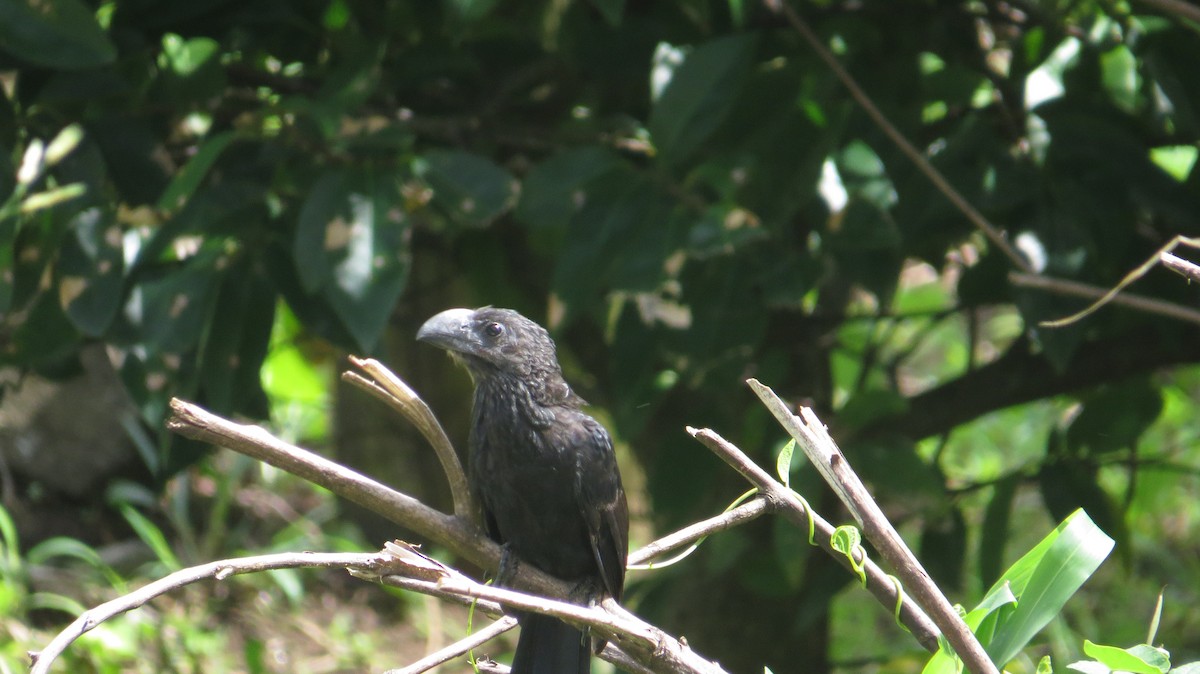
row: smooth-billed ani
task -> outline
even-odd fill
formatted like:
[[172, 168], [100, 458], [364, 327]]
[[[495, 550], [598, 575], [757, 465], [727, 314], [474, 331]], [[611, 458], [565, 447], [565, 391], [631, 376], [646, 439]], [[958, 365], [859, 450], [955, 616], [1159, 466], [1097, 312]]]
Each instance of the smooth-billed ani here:
[[[511, 310], [487, 307], [475, 310], [451, 309], [432, 317], [420, 329], [416, 338], [445, 349], [469, 370], [475, 386], [467, 477], [481, 508], [486, 532], [519, 560], [564, 580], [583, 583], [620, 601], [625, 574], [628, 528], [627, 504], [609, 435], [603, 426], [580, 409], [585, 403], [563, 379], [554, 344], [545, 328]], [[519, 615], [522, 630], [512, 665], [513, 674], [570, 674], [590, 671], [588, 640], [580, 631], [553, 618], [537, 614]]]

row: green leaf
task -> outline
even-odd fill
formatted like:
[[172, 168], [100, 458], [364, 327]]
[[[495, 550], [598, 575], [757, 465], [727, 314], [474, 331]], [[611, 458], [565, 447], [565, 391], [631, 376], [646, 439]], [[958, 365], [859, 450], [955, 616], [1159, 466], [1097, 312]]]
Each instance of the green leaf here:
[[1126, 649], [1105, 645], [1097, 644], [1085, 638], [1083, 650], [1085, 654], [1113, 670], [1138, 674], [1162, 674], [1170, 670], [1169, 657], [1165, 651], [1144, 645]]
[[538, 228], [564, 228], [568, 226], [573, 216], [583, 208], [586, 202], [585, 186], [593, 180], [621, 166], [622, 160], [604, 147], [588, 146], [564, 151], [535, 166], [523, 180], [520, 198], [516, 206], [515, 217], [530, 226]]
[[99, 208], [90, 208], [75, 216], [70, 225], [70, 230], [60, 250], [56, 273], [59, 298], [68, 318], [81, 332], [90, 337], [99, 337], [109, 327], [122, 301], [124, 263], [122, 233], [112, 216]]
[[1200, 151], [1195, 145], [1180, 145], [1150, 148], [1150, 160], [1180, 182], [1186, 181], [1196, 163], [1197, 156]]
[[214, 412], [222, 414], [238, 413], [255, 418], [266, 417], [268, 410], [259, 372], [266, 354], [274, 317], [276, 293], [274, 287], [257, 269], [257, 261], [245, 256], [223, 273], [211, 323], [216, 329], [210, 330], [203, 346], [201, 375], [206, 401]]
[[121, 504], [119, 510], [138, 536], [154, 553], [159, 562], [171, 572], [181, 569], [182, 565], [172, 549], [163, 531], [138, 511], [129, 505]]
[[1066, 434], [1067, 448], [1072, 456], [1089, 456], [1126, 449], [1135, 450], [1140, 437], [1158, 418], [1163, 408], [1162, 391], [1145, 378], [1105, 387], [1095, 393], [1084, 398], [1082, 411], [1072, 420]]
[[300, 213], [293, 253], [297, 272], [306, 290], [322, 294], [355, 342], [356, 348], [369, 352], [373, 350], [387, 324], [391, 309], [404, 287], [409, 267], [408, 222], [406, 215], [394, 205], [398, 199], [397, 176], [393, 171], [367, 167], [359, 170], [335, 169], [327, 171], [312, 189]]
[[180, 77], [186, 77], [194, 74], [212, 59], [220, 53], [220, 44], [211, 38], [199, 37], [186, 40], [176, 34], [168, 33], [163, 36], [163, 55], [170, 70]]
[[96, 20], [88, 6], [78, 0], [56, 0], [49, 2], [34, 0], [0, 0], [0, 48], [17, 57], [41, 66], [60, 69], [90, 69], [113, 62], [116, 56], [116, 49]]
[[219, 257], [211, 252], [190, 258], [187, 263], [162, 271], [158, 277], [141, 284], [134, 289], [127, 313], [133, 323], [140, 326], [142, 341], [153, 354], [183, 353], [197, 344], [205, 333], [209, 319], [210, 301], [218, 279], [214, 273]]
[[1078, 510], [1064, 521], [1036, 547], [1010, 568], [999, 582], [1009, 581], [1018, 601], [1016, 609], [997, 624], [993, 640], [984, 646], [995, 663], [1008, 663], [1051, 620], [1058, 615], [1067, 601], [1096, 570], [1112, 550], [1114, 541], [1095, 525], [1083, 510]]
[[756, 43], [753, 35], [746, 34], [720, 38], [706, 43], [685, 54], [683, 63], [667, 74], [669, 81], [651, 111], [648, 126], [652, 141], [659, 156], [668, 166], [680, 166], [700, 147], [718, 127], [736, 100], [738, 90], [751, 65]]
[[1021, 479], [1020, 475], [1011, 475], [999, 481], [994, 485], [992, 495], [987, 504], [979, 544], [979, 575], [982, 586], [991, 586], [1001, 574], [1005, 545], [1009, 536], [1013, 502]]
[[491, 161], [478, 155], [458, 150], [433, 150], [415, 163], [416, 173], [425, 180], [433, 190], [432, 204], [452, 222], [460, 226], [485, 227], [516, 203], [517, 184], [510, 174]]
[[178, 172], [164, 191], [158, 201], [158, 209], [166, 211], [173, 211], [181, 208], [196, 190], [222, 153], [236, 137], [235, 132], [230, 131], [217, 134], [207, 139], [200, 145], [195, 154], [182, 169]]
[[73, 362], [80, 343], [80, 336], [77, 330], [67, 318], [53, 293], [42, 293], [36, 298], [22, 322], [18, 323], [8, 348], [0, 357], [0, 362], [19, 363], [23, 366], [54, 371]]
[[792, 458], [797, 442], [793, 439], [787, 442], [779, 452], [776, 463], [776, 468], [777, 474], [781, 482], [786, 486], [790, 487], [790, 469]]
[[663, 261], [670, 251], [671, 227], [663, 221], [669, 220], [672, 203], [649, 178], [631, 171], [617, 171], [589, 184], [583, 194], [584, 206], [572, 220], [556, 266], [554, 282], [555, 291], [569, 306], [592, 302], [598, 293], [613, 289], [650, 290], [657, 287], [663, 276]]

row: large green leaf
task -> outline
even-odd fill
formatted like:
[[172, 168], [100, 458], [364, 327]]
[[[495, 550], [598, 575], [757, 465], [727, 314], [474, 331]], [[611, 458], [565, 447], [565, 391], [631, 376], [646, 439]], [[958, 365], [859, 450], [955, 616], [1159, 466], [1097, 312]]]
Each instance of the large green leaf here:
[[215, 329], [209, 330], [203, 346], [201, 376], [206, 402], [213, 411], [223, 414], [236, 413], [254, 417], [266, 417], [268, 410], [259, 372], [266, 355], [274, 318], [276, 294], [275, 288], [261, 272], [257, 260], [245, 255], [223, 273], [211, 320]]
[[34, 64], [58, 69], [87, 69], [110, 63], [116, 58], [116, 49], [96, 21], [88, 6], [78, 0], [55, 0], [51, 2], [40, 2], [36, 0], [0, 0], [0, 49]]
[[617, 171], [591, 183], [580, 194], [585, 206], [573, 217], [555, 272], [555, 291], [570, 305], [589, 303], [601, 293], [615, 288], [631, 290], [649, 290], [655, 288], [663, 274], [663, 262], [669, 251], [672, 230], [669, 221], [671, 203], [650, 179], [632, 171]]
[[1065, 520], [1037, 546], [1014, 564], [996, 584], [1008, 583], [1018, 601], [1014, 610], [997, 621], [993, 639], [985, 647], [995, 663], [1008, 663], [1043, 627], [1059, 614], [1066, 603], [1107, 557], [1115, 542], [1095, 525], [1083, 510], [1078, 510]]
[[85, 336], [98, 337], [107, 329], [120, 306], [122, 297], [124, 262], [121, 230], [110, 213], [100, 208], [89, 208], [72, 219], [69, 232], [59, 253], [56, 275], [60, 300], [69, 319]]
[[387, 323], [391, 309], [404, 287], [409, 267], [408, 218], [396, 204], [399, 200], [398, 177], [394, 171], [369, 167], [360, 170], [330, 169], [318, 180], [301, 210], [293, 250], [296, 270], [307, 291], [320, 293], [330, 305], [360, 350], [373, 351]]
[[702, 145], [721, 123], [736, 99], [737, 92], [752, 62], [756, 41], [753, 35], [747, 34], [718, 38], [684, 53], [682, 64], [663, 74], [670, 79], [651, 111], [648, 126], [654, 146], [660, 158], [669, 166], [680, 166]]
[[463, 226], [478, 227], [488, 225], [512, 206], [517, 197], [517, 184], [510, 174], [491, 161], [479, 155], [458, 150], [436, 150], [427, 153], [414, 164], [418, 173], [433, 190], [432, 203], [452, 223]]
[[570, 149], [552, 157], [534, 167], [527, 175], [522, 184], [521, 196], [516, 208], [515, 216], [532, 227], [543, 228], [565, 228], [576, 213], [583, 208], [585, 200], [585, 186], [591, 181], [621, 166], [621, 160], [609, 150], [595, 145], [581, 148]]
[[143, 343], [151, 354], [179, 354], [189, 350], [199, 343], [209, 325], [210, 303], [218, 278], [214, 272], [217, 264], [217, 253], [208, 251], [182, 263], [158, 270], [155, 278], [145, 281], [135, 288], [126, 307], [126, 317], [137, 326]]

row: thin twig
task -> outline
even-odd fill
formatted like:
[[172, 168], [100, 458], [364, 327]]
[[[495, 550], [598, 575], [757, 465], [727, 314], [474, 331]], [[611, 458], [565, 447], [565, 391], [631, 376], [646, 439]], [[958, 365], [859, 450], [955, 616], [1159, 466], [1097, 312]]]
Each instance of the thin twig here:
[[233, 575], [288, 568], [356, 568], [364, 570], [381, 568], [388, 563], [390, 557], [381, 553], [329, 553], [291, 552], [217, 561], [183, 569], [84, 612], [69, 626], [63, 630], [40, 652], [30, 654], [34, 662], [29, 674], [45, 674], [50, 671], [50, 666], [76, 639], [111, 618], [142, 606], [151, 600], [166, 593], [205, 579], [223, 580]]
[[1094, 302], [1082, 310], [1066, 318], [1038, 323], [1044, 327], [1062, 327], [1076, 322], [1096, 311], [1109, 302], [1122, 302], [1121, 297], [1126, 297], [1123, 303], [1153, 313], [1158, 313], [1196, 323], [1198, 315], [1172, 304], [1148, 298], [1140, 298], [1130, 301], [1137, 296], [1119, 294], [1127, 287], [1141, 278], [1160, 262], [1163, 254], [1171, 252], [1180, 245], [1200, 248], [1200, 238], [1192, 238], [1176, 235], [1133, 270], [1126, 274], [1119, 283], [1105, 291], [1071, 281], [1041, 281], [1043, 277], [1026, 274], [1010, 275], [1010, 281], [1017, 285], [1024, 285], [1028, 287], [1046, 287], [1068, 294], [1074, 294], [1086, 297], [1099, 297]]
[[711, 518], [693, 524], [658, 539], [629, 555], [628, 564], [629, 568], [644, 566], [653, 567], [652, 560], [664, 554], [691, 544], [711, 534], [726, 530], [754, 519], [770, 511], [770, 504], [766, 499], [756, 498]]
[[998, 674], [998, 670], [974, 635], [907, 546], [859, 479], [814, 412], [805, 406], [801, 408], [802, 418], [792, 414], [787, 405], [768, 387], [751, 378], [748, 384], [775, 418], [796, 441], [860, 524], [865, 536], [892, 568], [915, 600], [925, 611], [946, 637], [968, 670], [976, 674]]
[[1016, 268], [1025, 271], [1032, 271], [1029, 262], [1012, 247], [1001, 230], [994, 225], [954, 188], [939, 170], [893, 125], [836, 57], [823, 43], [813, 30], [785, 0], [766, 0], [766, 6], [773, 11], [782, 13], [793, 28], [809, 45], [825, 63], [871, 119], [884, 133], [917, 167], [950, 202], [1005, 255], [1010, 259]]
[[495, 621], [486, 627], [467, 636], [460, 640], [422, 658], [414, 663], [402, 668], [388, 670], [383, 674], [420, 674], [459, 657], [506, 632], [517, 626], [517, 620], [509, 615]]
[[459, 574], [436, 581], [396, 576], [383, 576], [379, 581], [436, 596], [455, 595], [474, 602], [551, 615], [589, 631], [609, 642], [600, 657], [615, 662], [626, 662], [616, 651], [622, 651], [636, 662], [646, 662], [641, 668], [656, 672], [676, 672], [692, 674], [725, 674], [725, 670], [692, 651], [685, 641], [673, 637], [637, 617], [609, 598], [597, 606], [586, 607], [540, 596], [479, 584]]
[[[697, 429], [689, 427], [686, 431], [711, 450], [759, 489], [760, 496], [772, 503], [772, 508], [806, 531], [811, 521], [814, 532], [814, 542], [846, 568], [853, 569], [848, 558], [829, 544], [836, 528], [817, 513], [808, 511], [797, 493], [774, 479], [738, 448], [710, 429]], [[915, 602], [900, 600], [897, 585], [872, 560], [866, 559], [863, 568], [865, 575], [865, 588], [890, 611], [900, 602], [900, 620], [922, 646], [931, 652], [938, 650], [938, 629]]]
[[459, 458], [442, 426], [426, 403], [401, 379], [375, 359], [361, 359], [350, 355], [349, 361], [372, 377], [372, 381], [352, 372], [343, 372], [343, 380], [355, 385], [378, 397], [415, 425], [434, 449], [448, 481], [454, 505], [455, 516], [474, 521], [477, 511]]
[[[1107, 303], [1117, 304], [1146, 313], [1163, 316], [1200, 325], [1200, 311], [1163, 300], [1125, 292], [1118, 293], [1081, 282], [1038, 275], [1010, 272], [1009, 279], [1014, 286], [1043, 290], [1057, 294], [1098, 300], [1082, 311], [1063, 319], [1038, 323], [1043, 327], [1062, 327], [1075, 322]], [[1119, 284], [1118, 290], [1124, 286]]]
[[1161, 263], [1167, 268], [1185, 277], [1191, 282], [1196, 282], [1200, 283], [1200, 265], [1198, 265], [1168, 252], [1163, 252], [1160, 256]]
[[170, 401], [171, 416], [166, 423], [170, 430], [199, 441], [220, 445], [275, 466], [325, 488], [429, 539], [444, 544], [456, 554], [483, 568], [496, 568], [500, 557], [500, 549], [467, 520], [440, 512], [411, 497], [323, 457], [279, 440], [260, 427], [233, 423], [211, 413], [198, 406], [179, 399]]

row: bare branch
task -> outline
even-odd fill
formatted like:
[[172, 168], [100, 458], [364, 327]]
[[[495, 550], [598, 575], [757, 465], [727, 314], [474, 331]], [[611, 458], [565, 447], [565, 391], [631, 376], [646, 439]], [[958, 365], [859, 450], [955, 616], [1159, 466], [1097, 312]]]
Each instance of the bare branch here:
[[111, 618], [142, 606], [151, 600], [166, 593], [208, 578], [223, 580], [233, 575], [287, 568], [356, 568], [364, 570], [375, 569], [377, 573], [391, 561], [387, 555], [380, 553], [322, 553], [298, 552], [265, 555], [212, 562], [178, 571], [122, 596], [99, 605], [83, 613], [72, 624], [62, 631], [40, 652], [32, 653], [33, 663], [30, 674], [46, 674], [55, 660], [79, 637]]
[[[738, 448], [710, 429], [697, 429], [688, 427], [688, 432], [745, 477], [752, 484], [759, 489], [760, 497], [768, 501], [772, 508], [804, 530], [812, 523], [815, 543], [848, 569], [853, 568], [845, 555], [833, 549], [830, 543], [835, 527], [817, 513], [808, 511], [798, 494], [769, 475]], [[902, 601], [899, 619], [923, 647], [933, 653], [938, 649], [938, 629], [915, 602]], [[883, 605], [892, 611], [899, 601], [897, 585], [872, 560], [866, 559], [863, 568], [866, 579], [865, 587]]]
[[658, 539], [629, 555], [628, 567], [647, 570], [654, 568], [652, 560], [666, 553], [696, 542], [709, 535], [726, 530], [757, 518], [770, 510], [770, 503], [762, 498], [757, 498], [731, 509], [719, 515], [693, 524]]
[[802, 418], [792, 414], [787, 405], [768, 387], [751, 378], [748, 383], [776, 419], [795, 440], [858, 521], [866, 537], [894, 570], [916, 601], [928, 614], [945, 636], [968, 669], [976, 674], [998, 674], [998, 670], [974, 635], [895, 530], [855, 473], [814, 412], [805, 406], [801, 408]]
[[[657, 672], [682, 672], [702, 674], [723, 674], [724, 670], [717, 664], [706, 660], [691, 650], [685, 641], [673, 637], [634, 616], [609, 597], [599, 607], [585, 607], [458, 579], [449, 578], [437, 583], [440, 589], [465, 596], [499, 603], [507, 607], [546, 614], [590, 631], [630, 654], [636, 656], [636, 660], [649, 663], [649, 670]], [[606, 648], [600, 655], [604, 658], [610, 649]]]
[[1120, 303], [1146, 312], [1164, 315], [1191, 322], [1200, 322], [1200, 312], [1159, 300], [1121, 293], [1127, 287], [1144, 276], [1151, 269], [1162, 261], [1163, 255], [1171, 252], [1180, 245], [1200, 248], [1200, 238], [1192, 238], [1176, 235], [1136, 268], [1125, 275], [1119, 283], [1105, 291], [1092, 286], [1072, 281], [1052, 279], [1032, 274], [1010, 274], [1010, 281], [1017, 285], [1053, 290], [1057, 292], [1098, 299], [1081, 311], [1062, 319], [1040, 322], [1042, 327], [1062, 327], [1076, 322], [1096, 311], [1109, 302]]
[[517, 626], [517, 621], [514, 617], [505, 616], [482, 629], [403, 668], [387, 670], [384, 674], [419, 674], [459, 657]]
[[323, 457], [277, 439], [260, 427], [233, 423], [190, 403], [172, 398], [170, 405], [172, 415], [166, 422], [168, 429], [190, 438], [223, 446], [277, 467], [327, 489], [427, 538], [444, 544], [456, 554], [483, 568], [495, 568], [500, 558], [500, 549], [465, 520], [439, 512], [417, 500]]
[[1062, 327], [1078, 321], [1109, 302], [1147, 313], [1193, 323], [1200, 324], [1200, 311], [1158, 299], [1130, 293], [1116, 293], [1127, 284], [1123, 283], [1110, 290], [1075, 281], [1031, 274], [1013, 272], [1008, 275], [1010, 280], [1015, 286], [1044, 290], [1062, 295], [1093, 299], [1097, 300], [1080, 312], [1066, 318], [1053, 321], [1046, 321], [1039, 324], [1044, 327]]
[[1169, 252], [1162, 252], [1159, 258], [1162, 264], [1167, 268], [1185, 277], [1191, 282], [1200, 282], [1200, 266], [1177, 256]]
[[442, 426], [426, 403], [401, 379], [376, 359], [361, 359], [351, 355], [350, 362], [371, 376], [374, 380], [368, 380], [353, 372], [343, 372], [343, 380], [355, 385], [378, 397], [415, 425], [434, 449], [449, 483], [456, 515], [464, 520], [477, 521], [477, 511], [459, 458]]

